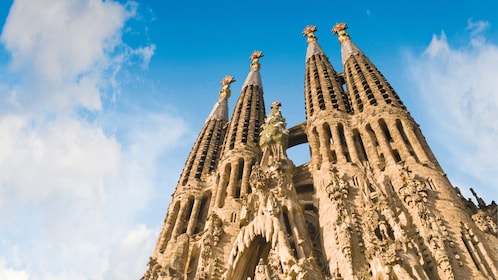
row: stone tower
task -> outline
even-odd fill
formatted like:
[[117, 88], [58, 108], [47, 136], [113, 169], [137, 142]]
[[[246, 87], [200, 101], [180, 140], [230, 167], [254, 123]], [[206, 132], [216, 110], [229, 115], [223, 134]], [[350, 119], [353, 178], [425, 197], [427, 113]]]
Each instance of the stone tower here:
[[[477, 199], [478, 205], [464, 198], [456, 187], [452, 186], [427, 144], [418, 126], [394, 90], [376, 67], [351, 40], [345, 24], [339, 23], [331, 31], [338, 36], [341, 47], [343, 68], [341, 73], [334, 69], [317, 41], [315, 26], [307, 26], [303, 33], [307, 38], [304, 90], [306, 121], [288, 129], [278, 101], [272, 103], [266, 119], [259, 59], [264, 55], [258, 50], [251, 55], [251, 68], [229, 121], [227, 101], [233, 77], [228, 76], [223, 79], [219, 98], [200, 133], [188, 158], [171, 201], [163, 226], [143, 280], [182, 279], [223, 279], [227, 280], [276, 279], [498, 279], [498, 246], [495, 203], [488, 205], [472, 191]], [[311, 158], [308, 163], [296, 167], [286, 154], [286, 148], [309, 143]]]

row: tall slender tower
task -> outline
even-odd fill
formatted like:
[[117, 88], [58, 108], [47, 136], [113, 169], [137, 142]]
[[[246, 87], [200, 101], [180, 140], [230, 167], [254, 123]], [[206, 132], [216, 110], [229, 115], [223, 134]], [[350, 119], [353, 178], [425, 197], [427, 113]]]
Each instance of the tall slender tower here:
[[[308, 39], [304, 87], [306, 121], [288, 129], [278, 101], [272, 103], [270, 112], [266, 119], [259, 62], [262, 52], [254, 52], [251, 56], [251, 69], [244, 83], [230, 121], [227, 115], [227, 102], [233, 77], [227, 76], [223, 81], [219, 99], [201, 131], [179, 180], [160, 235], [143, 280], [180, 279], [272, 279], [498, 279], [497, 205], [493, 201], [489, 206], [472, 190], [479, 205], [464, 198], [456, 187], [452, 186], [427, 144], [418, 126], [392, 87], [376, 67], [351, 40], [344, 22], [334, 26], [332, 32], [338, 36], [341, 47], [343, 69], [340, 73], [334, 69], [318, 42], [314, 25], [306, 27], [303, 33]], [[310, 148], [310, 162], [296, 167], [286, 154], [286, 148], [307, 143]]]

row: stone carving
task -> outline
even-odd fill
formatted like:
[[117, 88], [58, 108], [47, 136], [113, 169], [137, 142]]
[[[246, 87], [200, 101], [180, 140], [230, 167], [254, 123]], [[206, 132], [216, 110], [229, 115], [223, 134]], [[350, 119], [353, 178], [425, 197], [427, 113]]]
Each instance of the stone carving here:
[[279, 160], [288, 159], [285, 150], [288, 144], [288, 139], [289, 133], [286, 128], [286, 120], [282, 115], [280, 110], [281, 104], [279, 101], [274, 101], [271, 106], [271, 112], [266, 119], [264, 124], [261, 126], [262, 130], [260, 133], [260, 146], [263, 152], [263, 156], [261, 162], [261, 166], [270, 166], [274, 165], [274, 162]]
[[228, 99], [230, 96], [231, 95], [230, 84], [236, 81], [233, 76], [228, 75], [226, 76], [225, 76], [221, 82], [222, 86], [222, 88], [220, 92], [220, 99]]
[[251, 54], [250, 58], [251, 62], [251, 66], [250, 67], [251, 71], [256, 71], [260, 69], [259, 57], [260, 58], [264, 56], [262, 52], [263, 51], [255, 51]]
[[423, 259], [416, 246], [410, 240], [407, 235], [396, 214], [396, 206], [388, 203], [388, 198], [382, 189], [373, 179], [372, 169], [365, 168], [363, 197], [364, 207], [364, 238], [367, 258], [369, 261], [372, 279], [419, 279], [428, 280], [429, 278], [423, 267]]
[[250, 277], [251, 273], [247, 268], [239, 268], [247, 266], [246, 253], [256, 248], [268, 248], [267, 254], [262, 256], [258, 263], [254, 268], [254, 279], [323, 279], [323, 276], [314, 259], [309, 257], [312, 252], [313, 245], [309, 236], [303, 236], [302, 232], [307, 232], [303, 209], [297, 202], [297, 195], [293, 185], [292, 176], [294, 165], [287, 157], [285, 150], [287, 146], [288, 136], [285, 120], [282, 116], [279, 108], [281, 104], [277, 101], [272, 104], [271, 111], [262, 127], [260, 144], [263, 154], [261, 162], [253, 166], [249, 180], [252, 191], [241, 199], [240, 224], [241, 228], [230, 253], [225, 279], [238, 279]]
[[349, 192], [347, 183], [341, 178], [338, 176], [338, 172], [337, 169], [333, 168], [331, 170], [333, 174], [333, 179], [331, 183], [325, 187], [325, 189], [328, 194], [330, 199], [339, 202], [337, 203], [341, 203], [340, 201], [347, 198]]
[[303, 32], [302, 32], [304, 36], [307, 36], [307, 41], [308, 43], [317, 41], [317, 39], [314, 33], [314, 32], [318, 31], [317, 30], [316, 26], [310, 25], [311, 26], [306, 26], [306, 27]]
[[347, 40], [351, 40], [349, 34], [346, 32], [347, 26], [345, 23], [338, 23], [333, 27], [332, 32], [333, 34], [337, 34], [339, 42], [343, 43], [342, 42]]
[[271, 280], [270, 272], [267, 265], [263, 263], [263, 259], [260, 259], [255, 271], [254, 280]]
[[215, 264], [216, 259], [213, 261], [214, 250], [216, 249], [223, 233], [223, 222], [220, 218], [216, 213], [212, 213], [208, 218], [208, 222], [204, 231], [201, 238], [202, 244], [200, 256], [201, 256], [198, 267], [196, 275], [196, 279], [206, 279], [207, 275], [211, 275]]
[[404, 183], [399, 190], [400, 197], [405, 204], [409, 207], [416, 210], [422, 224], [421, 234], [425, 237], [429, 248], [432, 252], [438, 266], [443, 272], [447, 279], [454, 279], [455, 278], [451, 264], [451, 261], [445, 249], [445, 242], [449, 236], [449, 234], [446, 228], [443, 224], [442, 218], [436, 215], [427, 205], [428, 199], [427, 188], [424, 181], [418, 178], [406, 167], [401, 167], [400, 177], [403, 179]]
[[491, 217], [486, 214], [483, 210], [479, 209], [477, 213], [472, 215], [472, 218], [480, 230], [484, 232], [493, 234], [495, 237], [498, 233], [498, 229], [496, 224]]

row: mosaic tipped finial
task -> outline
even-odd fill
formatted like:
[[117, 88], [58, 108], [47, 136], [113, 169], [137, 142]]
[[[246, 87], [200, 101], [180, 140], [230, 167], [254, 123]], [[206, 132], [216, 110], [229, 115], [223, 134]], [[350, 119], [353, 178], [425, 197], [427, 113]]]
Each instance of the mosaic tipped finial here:
[[251, 62], [251, 68], [250, 68], [252, 71], [257, 70], [261, 69], [260, 68], [259, 58], [263, 57], [264, 56], [262, 52], [263, 51], [255, 51], [251, 54], [250, 58]]
[[230, 84], [236, 81], [233, 76], [230, 75], [226, 75], [221, 82], [222, 86], [222, 88], [220, 92], [220, 98], [223, 99], [228, 99], [230, 96], [231, 95]]
[[332, 29], [332, 33], [338, 35], [338, 39], [341, 43], [348, 40], [351, 40], [349, 35], [346, 31], [346, 30], [348, 27], [346, 23], [337, 23]]
[[317, 30], [316, 26], [312, 25], [308, 25], [310, 26], [306, 26], [303, 32], [302, 32], [304, 36], [307, 36], [307, 41], [308, 43], [317, 41], [317, 37], [315, 36], [314, 32], [318, 31]]

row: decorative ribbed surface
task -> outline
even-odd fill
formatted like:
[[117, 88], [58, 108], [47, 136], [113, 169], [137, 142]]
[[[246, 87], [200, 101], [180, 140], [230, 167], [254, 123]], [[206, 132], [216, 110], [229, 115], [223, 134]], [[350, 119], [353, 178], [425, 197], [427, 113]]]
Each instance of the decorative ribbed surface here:
[[305, 90], [306, 102], [306, 112], [308, 118], [313, 116], [317, 111], [330, 110], [337, 110], [347, 113], [351, 112], [350, 107], [349, 100], [342, 87], [342, 81], [334, 69], [319, 45], [316, 40], [308, 43], [306, 58]]

